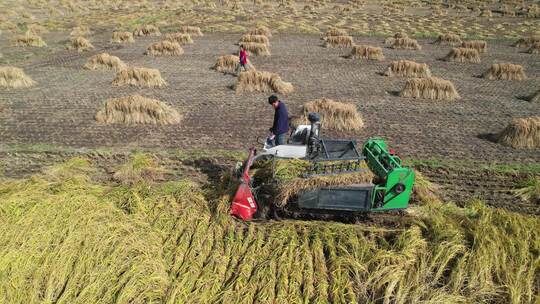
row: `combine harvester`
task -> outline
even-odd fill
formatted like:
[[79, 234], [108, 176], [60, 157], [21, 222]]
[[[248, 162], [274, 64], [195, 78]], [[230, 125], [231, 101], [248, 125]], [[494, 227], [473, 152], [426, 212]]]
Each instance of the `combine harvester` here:
[[308, 118], [311, 124], [298, 126], [289, 140], [289, 144], [271, 147], [266, 143], [262, 153], [258, 154], [254, 148], [250, 148], [248, 158], [238, 170], [240, 184], [231, 204], [231, 214], [245, 221], [261, 216], [261, 210], [272, 206], [264, 206], [257, 198], [257, 191], [262, 185], [255, 185], [250, 173], [251, 168], [257, 160], [274, 161], [281, 159], [300, 159], [310, 162], [309, 170], [304, 174], [303, 178], [359, 172], [368, 168], [375, 174], [375, 183], [324, 187], [302, 191], [294, 202], [286, 203], [287, 208], [294, 208], [294, 212], [309, 214], [317, 213], [344, 214], [365, 214], [369, 212], [377, 212], [406, 209], [408, 205], [415, 177], [413, 170], [402, 166], [402, 160], [386, 144], [381, 138], [371, 138], [365, 142], [360, 153], [354, 140], [324, 139], [320, 138], [320, 116], [316, 113], [311, 113]]

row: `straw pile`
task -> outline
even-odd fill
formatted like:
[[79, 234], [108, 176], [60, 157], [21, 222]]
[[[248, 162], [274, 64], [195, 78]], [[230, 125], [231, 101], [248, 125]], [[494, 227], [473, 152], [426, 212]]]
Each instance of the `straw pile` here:
[[328, 37], [324, 37], [324, 47], [329, 48], [341, 48], [352, 47], [354, 43], [353, 38], [350, 36], [326, 36]]
[[291, 83], [285, 82], [281, 79], [279, 75], [270, 72], [250, 70], [250, 71], [240, 73], [236, 84], [234, 88], [237, 93], [242, 92], [252, 92], [256, 91], [263, 92], [274, 92], [282, 94], [287, 94], [291, 93], [294, 89]]
[[470, 48], [475, 49], [480, 53], [486, 53], [487, 51], [487, 43], [486, 41], [478, 40], [473, 40], [469, 41], [463, 41], [461, 47], [466, 48]]
[[187, 44], [193, 44], [194, 42], [192, 39], [190, 34], [186, 33], [168, 33], [170, 34], [166, 34], [166, 40], [176, 42], [182, 45]]
[[150, 45], [147, 49], [144, 55], [161, 56], [179, 56], [183, 54], [184, 52], [182, 48], [178, 42], [175, 42], [167, 40], [162, 40], [164, 41], [157, 42]]
[[535, 116], [537, 117], [521, 118], [514, 119], [497, 137], [497, 142], [510, 147], [532, 149], [540, 147], [540, 116]]
[[335, 101], [330, 99], [323, 98], [317, 100], [308, 102], [303, 105], [303, 112], [305, 121], [307, 122], [307, 117], [309, 113], [316, 112], [321, 115], [321, 122], [325, 128], [341, 131], [359, 131], [364, 127], [364, 123], [361, 114], [359, 113], [355, 104]]
[[258, 56], [270, 56], [270, 52], [267, 45], [263, 43], [247, 42], [240, 42], [239, 45], [245, 48], [245, 50], [249, 53], [247, 54]]
[[133, 32], [133, 35], [136, 36], [161, 36], [161, 34], [160, 30], [156, 26], [146, 24], [148, 25], [141, 25], [137, 26]]
[[[238, 67], [239, 63], [239, 57], [235, 55], [226, 55], [218, 57], [218, 58], [215, 64], [212, 68], [217, 71], [219, 72], [226, 73], [235, 73]], [[255, 69], [255, 67], [250, 63], [249, 58], [246, 65], [247, 69]]]
[[135, 67], [129, 67], [129, 68], [121, 70], [117, 73], [115, 78], [112, 83], [115, 86], [123, 86], [130, 85], [128, 86], [149, 87], [162, 87], [167, 85], [166, 81], [161, 77], [159, 70], [155, 69]]
[[480, 63], [480, 60], [481, 61], [479, 52], [475, 49], [469, 48], [453, 48], [446, 56], [443, 60], [454, 62], [459, 62], [463, 63], [467, 62], [472, 63]]
[[36, 82], [26, 75], [22, 69], [10, 66], [0, 66], [0, 88], [25, 88], [30, 87], [36, 84]]
[[47, 46], [47, 45], [40, 36], [31, 31], [27, 31], [24, 35], [20, 35], [16, 36], [14, 42], [16, 46], [22, 46], [26, 47], [28, 46], [39, 47], [43, 47]]
[[421, 50], [421, 46], [418, 44], [417, 40], [410, 38], [396, 38], [391, 46], [392, 48], [397, 49], [419, 50]]
[[527, 77], [524, 72], [524, 68], [520, 65], [513, 64], [509, 63], [502, 63], [498, 64], [494, 64], [483, 74], [483, 78], [491, 80], [525, 80]]
[[492, 13], [491, 9], [483, 9], [480, 14], [480, 17], [486, 17], [491, 18], [493, 17], [493, 13]]
[[269, 38], [272, 37], [271, 31], [268, 27], [260, 25], [255, 28], [249, 30], [246, 34], [251, 35], [263, 35]]
[[442, 34], [438, 36], [437, 41], [436, 39], [435, 44], [444, 45], [452, 45], [452, 46], [456, 45], [460, 45], [462, 42], [461, 37], [458, 35], [450, 33], [445, 33], [447, 34]]
[[81, 36], [85, 36], [91, 34], [90, 28], [89, 27], [84, 25], [82, 25], [74, 27], [70, 33], [70, 36], [75, 37]]
[[403, 32], [397, 32], [399, 33], [395, 33], [393, 37], [389, 37], [384, 40], [384, 44], [389, 45], [395, 44], [394, 43], [397, 38], [398, 39], [405, 38], [409, 38], [407, 34]]
[[408, 79], [403, 90], [400, 92], [400, 96], [403, 97], [420, 98], [436, 100], [452, 100], [459, 99], [460, 97], [454, 86], [450, 81], [442, 79], [435, 77], [429, 77], [425, 78], [416, 78]]
[[349, 36], [346, 30], [333, 27], [329, 29], [325, 34], [326, 37], [333, 36]]
[[533, 44], [527, 51], [528, 53], [533, 54], [539, 54], [540, 52], [540, 42], [537, 42]]
[[257, 35], [245, 34], [240, 38], [239, 43], [257, 43], [261, 44], [270, 45], [270, 43], [268, 37], [264, 35]]
[[536, 43], [540, 43], [540, 37], [530, 36], [532, 37], [525, 38], [521, 38], [513, 44], [514, 47], [518, 47], [522, 48], [526, 47], [530, 47]]
[[192, 36], [199, 37], [203, 36], [203, 34], [200, 28], [195, 26], [191, 26], [185, 25], [187, 26], [182, 26], [182, 28], [180, 30], [181, 34], [182, 33], [190, 34]]
[[128, 125], [141, 124], [166, 125], [173, 124], [177, 124], [181, 121], [182, 117], [176, 110], [158, 100], [147, 98], [137, 95], [133, 95], [112, 99], [106, 100], [102, 109], [97, 112], [95, 118], [99, 123], [110, 124], [124, 124]]
[[111, 43], [133, 43], [134, 41], [133, 34], [130, 32], [124, 32], [114, 31], [111, 38]]
[[348, 56], [348, 58], [354, 58], [365, 59], [381, 61], [385, 59], [381, 48], [379, 47], [372, 46], [366, 45], [354, 45], [351, 52]]
[[70, 43], [71, 44], [66, 47], [71, 50], [75, 49], [79, 52], [87, 51], [93, 49], [94, 49], [94, 47], [86, 38], [82, 37], [75, 37], [70, 39]]
[[107, 53], [102, 53], [97, 55], [90, 57], [87, 62], [83, 67], [84, 69], [95, 70], [101, 69], [102, 70], [111, 70], [119, 71], [123, 69], [127, 68], [127, 65], [119, 58], [115, 56], [112, 56]]
[[417, 78], [431, 77], [431, 73], [427, 64], [423, 63], [417, 63], [413, 61], [403, 60], [399, 60], [397, 61], [393, 61], [388, 67], [384, 74], [386, 76], [412, 77]]

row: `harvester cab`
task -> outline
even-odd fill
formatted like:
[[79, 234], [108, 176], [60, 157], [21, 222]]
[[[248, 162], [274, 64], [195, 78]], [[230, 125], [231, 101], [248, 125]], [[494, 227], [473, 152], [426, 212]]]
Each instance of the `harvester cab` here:
[[383, 139], [375, 137], [368, 139], [360, 150], [355, 140], [325, 139], [320, 138], [320, 120], [317, 113], [311, 113], [308, 118], [311, 125], [300, 125], [293, 131], [287, 144], [273, 147], [268, 141], [259, 154], [254, 147], [250, 149], [248, 159], [243, 163], [239, 176], [240, 184], [231, 204], [231, 214], [243, 220], [251, 220], [256, 216], [259, 209], [259, 202], [253, 194], [253, 180], [249, 173], [252, 165], [259, 159], [301, 159], [309, 162], [309, 169], [303, 174], [302, 178], [309, 178], [319, 176], [327, 176], [359, 172], [369, 170], [373, 172], [375, 176], [372, 183], [368, 183], [333, 186], [325, 186], [304, 190], [298, 195], [295, 202], [297, 209], [307, 212], [317, 211], [340, 212], [376, 212], [407, 208], [411, 193], [415, 175], [413, 170], [402, 166], [402, 161], [398, 155], [386, 145]]

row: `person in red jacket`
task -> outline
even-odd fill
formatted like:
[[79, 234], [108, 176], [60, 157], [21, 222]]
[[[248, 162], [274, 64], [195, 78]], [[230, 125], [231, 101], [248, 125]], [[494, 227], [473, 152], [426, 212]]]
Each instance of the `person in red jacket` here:
[[239, 75], [241, 69], [243, 69], [243, 71], [247, 71], [247, 53], [244, 47], [242, 46], [240, 46], [239, 57], [239, 63], [236, 70], [236, 74]]

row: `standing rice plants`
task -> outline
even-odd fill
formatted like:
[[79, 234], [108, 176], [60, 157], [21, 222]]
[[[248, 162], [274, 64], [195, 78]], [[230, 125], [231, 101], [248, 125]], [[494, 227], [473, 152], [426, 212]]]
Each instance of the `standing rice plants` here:
[[0, 66], [0, 88], [27, 88], [35, 85], [36, 82], [26, 75], [22, 69], [10, 66]]

